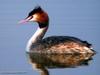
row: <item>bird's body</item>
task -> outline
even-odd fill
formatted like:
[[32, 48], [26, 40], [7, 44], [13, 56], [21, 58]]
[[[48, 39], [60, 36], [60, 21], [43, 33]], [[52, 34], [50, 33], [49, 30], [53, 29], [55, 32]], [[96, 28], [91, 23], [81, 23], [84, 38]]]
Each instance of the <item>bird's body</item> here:
[[56, 53], [71, 53], [75, 52], [82, 53], [87, 53], [85, 52], [89, 53], [93, 53], [92, 52], [90, 49], [91, 45], [89, 44], [85, 41], [83, 41], [77, 38], [69, 36], [49, 36], [51, 37], [47, 37], [41, 40], [40, 40], [34, 44], [31, 44], [30, 49], [27, 49], [31, 51], [29, 52], [37, 52], [35, 51], [40, 52], [49, 53], [47, 52]]

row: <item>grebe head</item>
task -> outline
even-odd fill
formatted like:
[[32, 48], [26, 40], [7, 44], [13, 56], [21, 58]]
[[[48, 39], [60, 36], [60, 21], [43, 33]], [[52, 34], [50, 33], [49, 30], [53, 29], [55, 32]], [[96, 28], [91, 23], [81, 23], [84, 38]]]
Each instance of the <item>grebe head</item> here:
[[35, 22], [39, 23], [39, 27], [42, 28], [48, 26], [49, 19], [48, 15], [40, 6], [36, 6], [31, 12], [30, 11], [27, 17], [28, 18], [26, 18], [22, 21], [21, 22], [21, 23], [26, 22]]

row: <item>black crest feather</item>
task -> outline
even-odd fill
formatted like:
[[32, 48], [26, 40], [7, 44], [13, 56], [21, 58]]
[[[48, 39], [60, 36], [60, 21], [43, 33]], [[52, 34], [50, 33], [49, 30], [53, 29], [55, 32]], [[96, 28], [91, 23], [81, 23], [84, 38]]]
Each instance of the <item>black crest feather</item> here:
[[28, 15], [28, 17], [38, 12], [41, 12], [42, 10], [43, 9], [39, 6], [36, 6]]

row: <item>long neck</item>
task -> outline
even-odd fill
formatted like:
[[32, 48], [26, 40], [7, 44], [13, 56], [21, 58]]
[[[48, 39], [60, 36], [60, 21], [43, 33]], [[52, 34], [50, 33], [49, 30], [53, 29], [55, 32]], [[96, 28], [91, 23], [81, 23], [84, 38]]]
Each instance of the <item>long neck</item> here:
[[40, 41], [40, 39], [41, 41], [44, 36], [48, 28], [48, 26], [47, 26], [43, 28], [38, 27], [36, 31], [33, 36], [32, 36], [28, 42], [27, 46], [27, 50], [29, 50], [32, 45], [33, 44], [34, 44]]
[[33, 36], [32, 36], [30, 40], [33, 44], [38, 42], [38, 41], [42, 40], [42, 39], [44, 36], [48, 28], [49, 27], [40, 28], [39, 26], [36, 31]]

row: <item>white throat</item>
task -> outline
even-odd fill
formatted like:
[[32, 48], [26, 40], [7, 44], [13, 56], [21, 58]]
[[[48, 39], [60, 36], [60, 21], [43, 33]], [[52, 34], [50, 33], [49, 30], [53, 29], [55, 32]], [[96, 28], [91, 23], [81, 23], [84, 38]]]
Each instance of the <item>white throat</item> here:
[[38, 27], [36, 31], [33, 36], [32, 36], [28, 42], [27, 46], [27, 50], [25, 51], [29, 51], [32, 45], [40, 41], [40, 39], [41, 41], [44, 36], [48, 28], [48, 26], [43, 28]]

